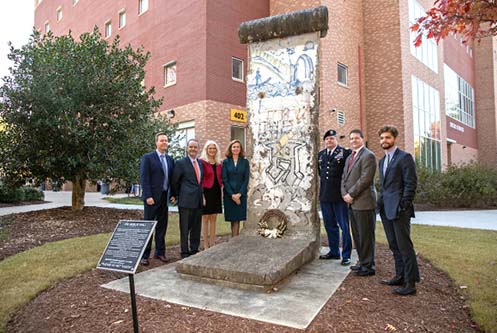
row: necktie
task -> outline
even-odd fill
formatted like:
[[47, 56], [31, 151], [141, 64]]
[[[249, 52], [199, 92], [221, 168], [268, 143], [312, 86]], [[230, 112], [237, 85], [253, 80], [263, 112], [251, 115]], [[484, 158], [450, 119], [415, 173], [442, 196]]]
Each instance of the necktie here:
[[331, 150], [327, 150], [327, 158], [329, 159], [331, 155]]
[[356, 152], [357, 151], [353, 151], [352, 154], [352, 155], [349, 161], [348, 166], [348, 170], [350, 170], [351, 166], [352, 165], [355, 158]]
[[193, 164], [197, 180], [198, 183], [200, 183], [200, 173], [199, 168], [197, 164], [197, 160], [195, 160], [197, 159], [193, 160]]
[[385, 176], [390, 160], [390, 154], [387, 153], [386, 156], [383, 168], [383, 173]]
[[165, 155], [160, 155], [160, 159], [162, 167], [164, 174], [164, 181], [163, 188], [166, 192], [168, 188], [168, 173], [166, 157]]

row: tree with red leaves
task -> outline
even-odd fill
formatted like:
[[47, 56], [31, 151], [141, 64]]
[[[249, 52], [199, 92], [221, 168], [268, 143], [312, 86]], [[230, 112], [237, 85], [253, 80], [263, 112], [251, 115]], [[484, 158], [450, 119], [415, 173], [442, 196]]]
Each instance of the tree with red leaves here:
[[479, 39], [484, 37], [497, 35], [497, 0], [436, 0], [433, 7], [426, 11], [426, 15], [419, 18], [410, 28], [413, 32], [418, 32], [417, 36], [414, 41], [415, 46], [421, 45], [423, 33], [428, 38], [434, 38], [437, 43], [449, 35], [449, 33], [457, 33], [463, 36], [465, 42], [474, 38]]

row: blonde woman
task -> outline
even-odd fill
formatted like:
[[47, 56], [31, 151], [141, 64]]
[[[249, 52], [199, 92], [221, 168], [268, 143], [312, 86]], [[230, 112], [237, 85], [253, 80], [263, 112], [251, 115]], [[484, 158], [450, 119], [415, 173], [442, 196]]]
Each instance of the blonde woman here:
[[232, 140], [226, 151], [226, 158], [223, 162], [222, 171], [222, 179], [224, 187], [224, 210], [225, 220], [231, 223], [231, 233], [233, 238], [239, 234], [240, 221], [246, 220], [247, 208], [247, 190], [249, 178], [249, 162], [244, 156], [244, 150], [239, 140]]
[[200, 159], [203, 165], [204, 177], [202, 181], [202, 185], [204, 196], [202, 212], [202, 235], [204, 250], [215, 245], [217, 213], [218, 214], [222, 212], [222, 176], [221, 153], [218, 144], [214, 141], [208, 140], [203, 148]]

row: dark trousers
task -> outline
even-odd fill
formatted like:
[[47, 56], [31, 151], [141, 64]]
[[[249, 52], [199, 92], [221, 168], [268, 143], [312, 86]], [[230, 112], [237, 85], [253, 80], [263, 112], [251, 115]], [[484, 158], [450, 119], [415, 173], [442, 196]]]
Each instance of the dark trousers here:
[[375, 210], [357, 210], [349, 209], [349, 213], [352, 229], [352, 234], [355, 244], [359, 259], [361, 270], [366, 270], [370, 271], [374, 269], [375, 235], [375, 225], [376, 217]]
[[193, 254], [197, 253], [200, 245], [201, 223], [202, 212], [201, 208], [187, 208], [179, 207], [180, 233], [181, 255], [183, 257]]
[[348, 212], [348, 208], [346, 203], [342, 201], [336, 202], [320, 202], [321, 209], [323, 217], [324, 226], [327, 232], [328, 242], [330, 250], [330, 254], [334, 256], [340, 256], [339, 242], [340, 240], [340, 228], [342, 231], [342, 244], [343, 248], [341, 257], [344, 259], [350, 259], [352, 247], [352, 242], [350, 233]]
[[[165, 256], [166, 247], [165, 246], [165, 238], [167, 229], [168, 221], [168, 213], [167, 192], [163, 191], [161, 196], [159, 202], [155, 202], [154, 205], [147, 205], [145, 201], [144, 206], [144, 220], [156, 220], [157, 222], [155, 229], [155, 252], [154, 252], [156, 256]], [[152, 237], [147, 245], [143, 255], [143, 259], [148, 259], [150, 255], [151, 251], [152, 243]]]
[[410, 221], [411, 211], [409, 210], [401, 211], [398, 218], [394, 220], [388, 220], [381, 209], [380, 214], [388, 243], [394, 258], [396, 275], [404, 278], [405, 282], [413, 285], [420, 280], [419, 270], [413, 244], [410, 237]]

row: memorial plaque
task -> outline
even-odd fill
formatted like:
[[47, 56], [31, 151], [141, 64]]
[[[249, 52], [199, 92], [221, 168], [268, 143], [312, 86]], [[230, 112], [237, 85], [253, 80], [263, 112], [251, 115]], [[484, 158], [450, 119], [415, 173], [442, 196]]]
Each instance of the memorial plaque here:
[[97, 266], [98, 269], [102, 269], [116, 271], [131, 274], [135, 273], [142, 256], [145, 248], [151, 236], [157, 221], [133, 220], [120, 220], [116, 227]]

